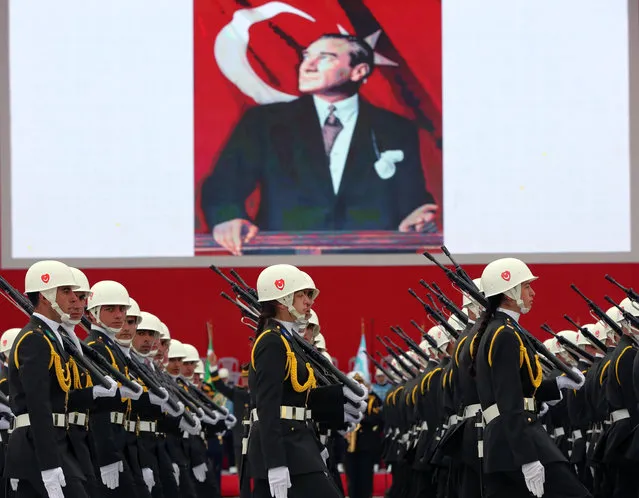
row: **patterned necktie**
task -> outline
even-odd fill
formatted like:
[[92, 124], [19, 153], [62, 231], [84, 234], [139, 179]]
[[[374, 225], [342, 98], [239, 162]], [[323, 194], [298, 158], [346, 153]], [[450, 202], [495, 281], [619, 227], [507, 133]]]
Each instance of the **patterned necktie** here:
[[334, 114], [336, 108], [331, 104], [328, 109], [329, 110], [329, 114], [323, 126], [322, 131], [326, 156], [330, 156], [332, 148], [337, 137], [342, 130], [343, 126], [339, 119]]

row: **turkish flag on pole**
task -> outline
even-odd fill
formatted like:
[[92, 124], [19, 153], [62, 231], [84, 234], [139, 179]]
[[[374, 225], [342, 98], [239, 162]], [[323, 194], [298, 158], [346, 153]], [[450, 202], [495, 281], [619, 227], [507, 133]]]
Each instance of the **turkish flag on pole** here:
[[[374, 49], [376, 56], [376, 69], [361, 90], [361, 96], [373, 104], [413, 120], [420, 130], [422, 161], [429, 189], [440, 205], [442, 191], [441, 0], [421, 0], [400, 4], [386, 0], [290, 0], [286, 1], [246, 0], [194, 0], [194, 106], [196, 211], [199, 215], [199, 191], [202, 180], [210, 172], [233, 129], [246, 109], [255, 105], [292, 100], [300, 95], [297, 89], [297, 70], [302, 50], [324, 33], [349, 33], [365, 39]], [[200, 230], [205, 228], [201, 221]]]

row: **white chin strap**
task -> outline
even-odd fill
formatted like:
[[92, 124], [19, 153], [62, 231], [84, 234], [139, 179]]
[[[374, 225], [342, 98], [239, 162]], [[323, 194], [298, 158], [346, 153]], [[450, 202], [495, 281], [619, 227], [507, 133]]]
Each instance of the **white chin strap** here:
[[305, 329], [308, 323], [308, 320], [305, 315], [299, 312], [295, 309], [293, 305], [294, 299], [294, 293], [291, 293], [277, 300], [280, 303], [287, 307], [287, 309], [291, 315], [295, 318], [295, 323], [298, 324], [301, 330]]
[[71, 316], [67, 313], [63, 312], [63, 311], [58, 304], [56, 299], [57, 295], [57, 288], [45, 290], [40, 292], [51, 304], [52, 308], [59, 316], [62, 323], [67, 323], [71, 320]]
[[530, 308], [524, 307], [524, 302], [521, 298], [521, 284], [518, 284], [513, 288], [503, 293], [507, 296], [516, 301], [516, 303], [519, 308], [521, 314], [525, 314], [529, 312]]
[[132, 339], [120, 339], [116, 337], [114, 340], [117, 343], [121, 346], [126, 348], [130, 348], [131, 347]]
[[97, 307], [91, 309], [90, 312], [91, 314], [94, 318], [99, 326], [104, 329], [111, 334], [115, 335], [116, 334], [121, 331], [121, 327], [117, 328], [107, 326], [102, 322], [101, 321], [99, 317], [101, 308], [101, 306], [95, 306]]

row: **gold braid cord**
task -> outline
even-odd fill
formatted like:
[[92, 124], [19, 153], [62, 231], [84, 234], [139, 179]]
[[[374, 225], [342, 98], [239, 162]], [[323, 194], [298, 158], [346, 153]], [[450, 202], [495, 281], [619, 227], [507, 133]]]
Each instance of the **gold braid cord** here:
[[291, 349], [284, 336], [281, 336], [283, 342], [285, 346], [287, 359], [285, 367], [287, 373], [284, 380], [290, 377], [291, 383], [294, 390], [299, 393], [307, 392], [307, 390], [316, 388], [317, 384], [313, 369], [309, 362], [305, 363], [308, 374], [308, 379], [303, 385], [299, 383], [297, 376], [297, 369], [298, 367], [296, 355]]

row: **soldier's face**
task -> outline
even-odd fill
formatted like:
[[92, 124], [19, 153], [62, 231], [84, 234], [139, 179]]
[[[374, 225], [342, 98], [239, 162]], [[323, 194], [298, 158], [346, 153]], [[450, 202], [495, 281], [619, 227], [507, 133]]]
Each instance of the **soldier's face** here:
[[101, 306], [100, 313], [100, 320], [105, 326], [115, 328], [120, 328], [124, 326], [126, 315], [127, 307], [123, 305], [105, 305]]
[[73, 320], [77, 320], [81, 319], [83, 315], [87, 305], [88, 293], [86, 292], [80, 292], [74, 291], [77, 299], [77, 303], [70, 308], [69, 314]]
[[56, 293], [56, 301], [58, 305], [64, 313], [68, 313], [70, 314], [73, 309], [78, 307], [78, 299], [75, 293], [70, 286], [64, 287], [58, 287]]
[[321, 39], [312, 43], [302, 54], [302, 61], [299, 68], [299, 89], [302, 93], [315, 94], [329, 94], [334, 91], [338, 92], [343, 89], [345, 85], [362, 79], [360, 64], [355, 67], [351, 67], [350, 57], [351, 45], [348, 41], [340, 39]]
[[157, 340], [159, 335], [153, 331], [147, 330], [137, 330], [133, 339], [133, 345], [134, 349], [142, 354], [147, 354], [151, 352], [153, 348], [157, 343]]
[[137, 329], [137, 321], [136, 317], [127, 316], [121, 329], [119, 333], [116, 334], [117, 338], [123, 340], [131, 340], [134, 336]]
[[302, 291], [297, 291], [294, 296], [293, 307], [300, 313], [306, 315], [309, 313], [313, 302], [311, 298], [312, 291], [308, 290], [304, 290]]
[[532, 309], [533, 302], [535, 294], [530, 282], [526, 282], [522, 284], [521, 294], [521, 298], [524, 303], [524, 308]]
[[181, 366], [181, 372], [183, 376], [189, 378], [193, 376], [196, 367], [198, 362], [190, 361], [188, 362], [183, 362]]
[[169, 359], [168, 364], [166, 368], [169, 374], [174, 375], [180, 375], [181, 373], [182, 366], [183, 362], [182, 358], [173, 358]]

